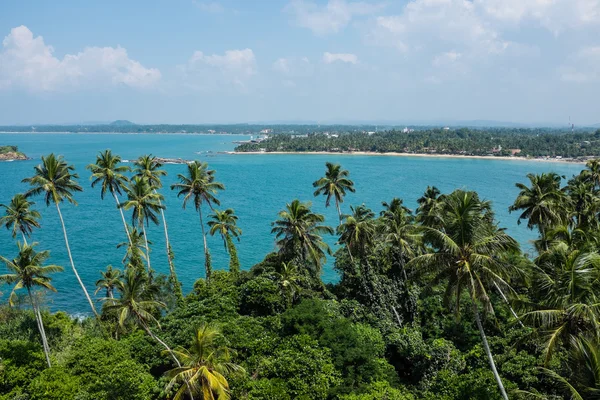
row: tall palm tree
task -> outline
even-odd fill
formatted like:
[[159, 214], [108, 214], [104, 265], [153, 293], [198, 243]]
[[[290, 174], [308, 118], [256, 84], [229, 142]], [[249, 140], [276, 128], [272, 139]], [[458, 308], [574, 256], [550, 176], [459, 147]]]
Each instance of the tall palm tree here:
[[124, 202], [119, 204], [119, 207], [127, 210], [132, 209], [132, 223], [140, 228], [143, 234], [146, 250], [146, 256], [148, 271], [151, 275], [152, 271], [150, 257], [150, 250], [147, 236], [146, 227], [151, 221], [157, 225], [159, 224], [157, 213], [165, 207], [160, 202], [162, 195], [153, 190], [147, 178], [135, 176], [130, 183], [125, 189], [128, 199]]
[[445, 299], [448, 303], [451, 298], [455, 298], [455, 313], [460, 313], [460, 296], [466, 291], [471, 303], [473, 315], [480, 334], [485, 352], [503, 398], [508, 399], [503, 383], [496, 369], [495, 363], [485, 334], [479, 313], [479, 305], [489, 312], [494, 312], [488, 293], [489, 288], [495, 284], [512, 291], [507, 279], [515, 273], [514, 268], [509, 263], [505, 263], [496, 255], [507, 252], [516, 252], [519, 248], [518, 243], [490, 221], [489, 203], [480, 201], [476, 193], [457, 190], [444, 198], [443, 203], [437, 212], [443, 224], [440, 228], [423, 227], [425, 241], [434, 248], [433, 252], [417, 256], [408, 263], [408, 268], [414, 268], [417, 274], [428, 274], [435, 283], [445, 278], [448, 283]]
[[321, 195], [326, 196], [326, 207], [330, 207], [331, 198], [334, 197], [339, 219], [340, 226], [342, 222], [342, 215], [339, 204], [343, 202], [347, 191], [354, 193], [355, 190], [353, 181], [348, 178], [350, 172], [342, 169], [340, 164], [334, 164], [326, 161], [326, 169], [325, 176], [314, 182], [312, 186], [318, 189], [314, 192], [314, 197]]
[[97, 155], [96, 164], [90, 164], [86, 167], [92, 174], [90, 178], [92, 181], [91, 185], [93, 189], [97, 184], [101, 184], [101, 197], [103, 200], [107, 191], [113, 196], [122, 219], [123, 225], [129, 241], [131, 243], [130, 235], [122, 208], [118, 207], [120, 202], [117, 195], [121, 195], [129, 180], [124, 174], [131, 171], [130, 166], [120, 165], [121, 157], [117, 155], [113, 155], [111, 151], [107, 149]]
[[197, 161], [187, 164], [187, 174], [178, 174], [180, 183], [171, 185], [171, 190], [178, 190], [177, 197], [183, 196], [183, 208], [185, 209], [188, 201], [192, 200], [196, 211], [198, 212], [203, 236], [205, 259], [205, 270], [207, 282], [209, 281], [212, 270], [209, 248], [208, 247], [205, 229], [203, 222], [202, 205], [206, 204], [212, 209], [212, 204], [220, 205], [220, 201], [215, 197], [219, 190], [224, 190], [225, 186], [221, 183], [216, 181], [214, 175], [216, 171], [208, 169], [208, 164]]
[[97, 281], [96, 284], [97, 290], [96, 288], [95, 295], [101, 290], [106, 290], [106, 298], [114, 299], [114, 290], [121, 288], [123, 284], [121, 280], [123, 273], [118, 269], [113, 269], [112, 265], [108, 265], [106, 271], [100, 271], [102, 278]]
[[351, 258], [358, 257], [364, 260], [366, 256], [367, 250], [373, 241], [376, 231], [374, 220], [375, 213], [363, 204], [355, 207], [351, 206], [351, 214], [345, 216], [344, 222], [338, 227], [339, 243], [345, 244], [348, 249]]
[[[135, 172], [136, 176], [147, 179], [148, 182], [155, 194], [158, 194], [156, 190], [162, 187], [161, 177], [167, 175], [167, 171], [160, 169], [162, 165], [155, 156], [149, 155], [145, 155], [138, 158], [134, 163], [136, 167]], [[170, 242], [167, 223], [164, 212], [165, 208], [162, 204], [163, 196], [157, 197], [157, 199], [160, 206], [160, 212], [163, 224], [167, 254], [170, 270], [170, 277], [174, 284], [178, 285], [179, 281], [178, 281], [173, 261], [174, 259], [174, 254]]]
[[273, 228], [270, 232], [275, 234], [280, 253], [290, 259], [297, 257], [301, 260], [310, 262], [313, 268], [313, 274], [315, 278], [319, 275], [323, 261], [325, 258], [325, 253], [331, 254], [330, 248], [323, 240], [321, 235], [326, 234], [333, 234], [334, 230], [330, 226], [321, 225], [325, 219], [323, 215], [313, 213], [310, 208], [311, 203], [303, 203], [296, 199], [286, 205], [286, 209], [279, 213], [279, 219], [272, 223]]
[[236, 225], [238, 218], [234, 213], [234, 209], [227, 209], [223, 211], [214, 210], [214, 214], [210, 214], [211, 221], [207, 222], [210, 228], [209, 232], [212, 237], [218, 232], [223, 239], [225, 248], [230, 256], [230, 262], [229, 267], [231, 272], [239, 272], [240, 266], [236, 248], [232, 238], [239, 238], [243, 231]]
[[590, 160], [586, 162], [586, 169], [582, 173], [583, 177], [596, 188], [600, 188], [600, 158]]
[[28, 183], [33, 187], [24, 194], [28, 198], [35, 195], [43, 195], [46, 205], [55, 204], [61, 224], [66, 247], [72, 270], [82, 289], [95, 316], [99, 316], [88, 292], [79, 275], [74, 263], [69, 243], [67, 232], [61, 210], [60, 205], [65, 200], [72, 204], [77, 205], [77, 203], [73, 197], [73, 192], [81, 192], [82, 188], [78, 184], [76, 180], [79, 176], [74, 172], [74, 166], [66, 163], [62, 156], [56, 156], [52, 153], [47, 156], [41, 156], [42, 163], [34, 168], [34, 176], [23, 179], [23, 183]]
[[216, 327], [206, 324], [201, 326], [196, 330], [192, 347], [188, 350], [181, 348], [173, 351], [180, 361], [181, 367], [168, 371], [166, 375], [172, 379], [167, 386], [168, 391], [179, 382], [187, 383], [187, 386], [182, 385], [175, 395], [174, 400], [182, 399], [186, 393], [191, 388], [193, 394], [201, 395], [203, 400], [229, 400], [231, 396], [226, 375], [245, 372], [241, 366], [231, 362], [231, 356], [232, 350], [217, 343], [221, 333]]
[[529, 229], [537, 227], [543, 236], [547, 229], [558, 224], [563, 224], [567, 222], [568, 214], [567, 199], [560, 187], [561, 177], [555, 173], [543, 173], [539, 175], [529, 173], [527, 177], [530, 181], [531, 187], [521, 183], [515, 185], [521, 190], [513, 205], [509, 207], [509, 212], [518, 211], [523, 211], [518, 219], [518, 223], [525, 218], [528, 222], [527, 225]]
[[31, 235], [33, 228], [40, 228], [40, 225], [38, 221], [41, 217], [39, 212], [30, 208], [36, 203], [32, 202], [29, 202], [23, 194], [18, 194], [13, 197], [8, 205], [0, 204], [0, 207], [5, 207], [5, 215], [0, 218], [0, 225], [4, 225], [7, 229], [11, 230], [12, 237], [15, 238], [18, 232], [21, 233], [24, 243], [27, 244], [27, 238]]
[[34, 248], [38, 243], [33, 243], [30, 245], [18, 243], [19, 253], [12, 261], [0, 255], [0, 259], [12, 273], [0, 275], [0, 283], [15, 284], [9, 298], [9, 304], [13, 307], [16, 297], [16, 291], [22, 288], [26, 289], [33, 309], [38, 327], [41, 337], [46, 359], [49, 367], [51, 367], [50, 350], [47, 339], [39, 306], [31, 290], [37, 287], [55, 292], [57, 291], [50, 283], [51, 279], [48, 275], [52, 273], [64, 271], [62, 267], [54, 265], [42, 266], [49, 256], [49, 251], [36, 252]]
[[[134, 226], [128, 226], [128, 230], [130, 233], [131, 242], [128, 241], [117, 244], [117, 248], [126, 247], [126, 251], [122, 260], [122, 264], [131, 266], [143, 272], [145, 262], [147, 264], [145, 241], [143, 233]], [[148, 241], [148, 245], [152, 245], [152, 241]]]
[[441, 199], [439, 198], [441, 193], [437, 187], [428, 185], [423, 195], [417, 201], [419, 205], [416, 212], [417, 218], [418, 221], [427, 226], [435, 226], [437, 223], [435, 210]]

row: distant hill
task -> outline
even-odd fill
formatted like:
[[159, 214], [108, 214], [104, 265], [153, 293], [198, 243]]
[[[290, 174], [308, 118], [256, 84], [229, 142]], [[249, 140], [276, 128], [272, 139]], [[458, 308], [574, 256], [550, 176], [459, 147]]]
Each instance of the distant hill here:
[[108, 125], [117, 126], [121, 126], [136, 125], [136, 124], [130, 121], [126, 120], [117, 120], [112, 122]]

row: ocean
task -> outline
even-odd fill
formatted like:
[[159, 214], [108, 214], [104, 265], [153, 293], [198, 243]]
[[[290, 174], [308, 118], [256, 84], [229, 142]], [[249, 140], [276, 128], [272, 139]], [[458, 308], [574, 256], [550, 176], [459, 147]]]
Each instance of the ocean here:
[[[508, 208], [518, 193], [515, 182], [527, 182], [526, 174], [554, 171], [569, 178], [584, 167], [577, 164], [479, 159], [408, 157], [385, 157], [361, 155], [313, 155], [277, 154], [241, 155], [219, 154], [234, 149], [233, 141], [248, 140], [248, 136], [226, 135], [159, 134], [18, 134], [2, 133], [0, 137], [0, 145], [16, 145], [33, 160], [0, 163], [0, 203], [8, 203], [13, 195], [29, 188], [20, 180], [33, 174], [33, 167], [39, 163], [40, 156], [53, 152], [64, 156], [67, 162], [74, 165], [84, 192], [76, 194], [77, 206], [66, 203], [61, 205], [75, 264], [90, 293], [94, 293], [96, 281], [107, 265], [122, 268], [123, 249], [117, 249], [115, 245], [127, 241], [114, 200], [108, 196], [102, 202], [99, 188], [92, 189], [85, 166], [94, 162], [98, 152], [108, 148], [126, 160], [132, 160], [145, 153], [167, 158], [196, 159], [207, 162], [216, 172], [216, 179], [225, 184], [226, 190], [219, 194], [220, 209], [233, 208], [239, 217], [238, 223], [243, 233], [237, 246], [242, 268], [247, 270], [276, 248], [270, 226], [286, 203], [296, 198], [312, 202], [314, 211], [325, 214], [328, 225], [337, 225], [336, 207], [324, 208], [324, 197], [314, 198], [312, 183], [323, 175], [326, 161], [341, 163], [355, 183], [356, 193], [350, 193], [341, 207], [346, 213], [351, 205], [365, 204], [378, 213], [381, 209], [381, 202], [400, 196], [411, 209], [416, 209], [416, 202], [428, 185], [435, 185], [444, 193], [458, 188], [476, 190], [483, 199], [491, 200], [499, 222], [527, 250], [536, 235], [523, 224], [517, 225], [517, 213], [509, 214]], [[197, 215], [192, 206], [182, 210], [182, 202], [168, 186], [177, 181], [177, 173], [185, 173], [185, 165], [164, 165], [168, 174], [163, 180], [167, 222], [178, 275], [186, 292], [190, 290], [195, 280], [204, 276], [202, 237]], [[41, 229], [35, 231], [31, 240], [39, 243], [38, 250], [51, 250], [50, 263], [64, 266], [65, 272], [53, 275], [53, 283], [59, 292], [46, 296], [51, 310], [63, 310], [72, 314], [88, 314], [89, 307], [70, 267], [55, 206], [46, 207], [40, 196], [35, 207], [42, 213]], [[169, 273], [162, 226], [151, 226], [148, 233], [152, 245], [151, 258], [153, 268], [159, 272]], [[221, 237], [209, 237], [214, 269], [228, 269], [228, 259]], [[17, 247], [8, 230], [2, 229], [0, 233], [0, 254], [12, 259], [17, 254]], [[323, 280], [330, 283], [338, 278], [330, 258], [323, 271]], [[1, 302], [5, 300], [10, 288], [3, 285]], [[327, 238], [327, 242], [333, 246], [336, 238]], [[6, 268], [0, 264], [0, 274], [6, 273]]]

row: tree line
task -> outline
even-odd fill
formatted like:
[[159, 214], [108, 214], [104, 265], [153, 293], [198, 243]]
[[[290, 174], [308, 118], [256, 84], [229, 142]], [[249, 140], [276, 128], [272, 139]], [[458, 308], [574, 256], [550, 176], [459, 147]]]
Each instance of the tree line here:
[[276, 152], [274, 151], [295, 152], [317, 151], [322, 152], [339, 152], [358, 151], [382, 153], [392, 152], [426, 154], [454, 154], [487, 156], [485, 155], [528, 157], [554, 157], [558, 156], [567, 158], [592, 157], [600, 153], [600, 130], [579, 130], [574, 133], [564, 130], [532, 129], [483, 129], [479, 130], [465, 128], [446, 130], [438, 128], [434, 129], [422, 129], [406, 132], [394, 129], [380, 132], [344, 132], [337, 134], [326, 134], [322, 132], [312, 132], [306, 137], [290, 134], [278, 134], [258, 143], [243, 143], [235, 149], [240, 152], [257, 151]]
[[[338, 211], [335, 227], [299, 199], [287, 203], [271, 226], [277, 249], [248, 270], [241, 270], [234, 242], [241, 234], [234, 209], [217, 210], [219, 192], [225, 189], [205, 162], [190, 162], [169, 188], [176, 190], [184, 208], [193, 203], [203, 236], [204, 274], [185, 297], [178, 279], [168, 236], [162, 190], [166, 173], [154, 156], [141, 156], [132, 168], [122, 164], [120, 157], [106, 150], [89, 167], [93, 187], [99, 187], [101, 197], [112, 196], [123, 223], [123, 269], [108, 266], [95, 284], [105, 295], [98, 311], [80, 278], [70, 250], [61, 205], [76, 204], [76, 193], [82, 191], [75, 169], [59, 156], [45, 155], [29, 179], [30, 189], [13, 197], [0, 221], [17, 241], [15, 256], [0, 256], [8, 271], [0, 280], [11, 287], [7, 305], [0, 309], [0, 398], [188, 399], [355, 399], [595, 398], [600, 391], [599, 337], [600, 231], [600, 160], [590, 160], [582, 172], [565, 183], [556, 173], [529, 174], [510, 210], [539, 233], [534, 255], [523, 254], [518, 243], [497, 224], [491, 203], [472, 191], [458, 190], [443, 194], [435, 187], [427, 187], [414, 212], [394, 197], [377, 212], [364, 205], [351, 205], [347, 214], [341, 209], [347, 196], [355, 191], [349, 172], [338, 164], [326, 163], [324, 176], [314, 181], [314, 194]], [[42, 292], [61, 290], [52, 286], [52, 274], [64, 272], [61, 266], [47, 264], [51, 254], [28, 241], [41, 216], [32, 200], [38, 196], [57, 209], [71, 268], [94, 316], [80, 321], [44, 309]], [[170, 273], [163, 277], [152, 269], [146, 228], [150, 222], [163, 225]], [[206, 233], [221, 236], [230, 256], [229, 270], [213, 270]], [[340, 281], [325, 285], [320, 278], [326, 258], [333, 257]], [[338, 247], [335, 252], [324, 242], [324, 235], [336, 235]], [[211, 212], [205, 227], [203, 209]]]

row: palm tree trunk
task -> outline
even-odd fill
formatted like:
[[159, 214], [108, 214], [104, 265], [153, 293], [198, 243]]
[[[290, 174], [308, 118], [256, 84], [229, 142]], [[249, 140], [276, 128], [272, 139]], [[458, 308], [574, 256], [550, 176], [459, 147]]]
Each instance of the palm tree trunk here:
[[96, 310], [93, 302], [75, 267], [72, 256], [69, 243], [66, 229], [61, 211], [58, 203], [55, 203], [59, 216], [63, 231], [65, 243], [69, 258], [72, 269], [84, 293], [95, 316], [99, 318], [99, 316]]
[[496, 380], [502, 396], [504, 400], [508, 400], [508, 397], [500, 376], [497, 371], [493, 358], [480, 318], [478, 309], [475, 300], [471, 299], [474, 317], [482, 339], [483, 346], [489, 361], [490, 366]]
[[150, 252], [148, 241], [145, 226], [142, 222], [142, 230], [145, 242], [146, 253], [147, 261], [147, 271], [150, 276], [151, 273], [151, 268], [150, 255], [149, 250]]
[[230, 261], [229, 266], [230, 272], [238, 273], [240, 268], [239, 260], [237, 254], [237, 250], [230, 235], [227, 232], [225, 236], [226, 243], [226, 247], [230, 257]]
[[[168, 228], [164, 212], [162, 208], [160, 210], [163, 223], [166, 245], [167, 254], [170, 270], [170, 272], [172, 279], [177, 280], [175, 269], [173, 261], [173, 254], [172, 249], [170, 243], [168, 232]], [[162, 206], [160, 199], [158, 201], [160, 206]], [[157, 193], [156, 188], [153, 193]]]
[[205, 270], [207, 283], [210, 279], [210, 277], [212, 270], [210, 256], [208, 248], [206, 235], [204, 226], [203, 222], [201, 206], [198, 209], [200, 222], [203, 238], [205, 257]]
[[21, 232], [23, 240], [25, 245], [29, 245], [28, 244], [26, 237], [26, 234], [25, 236], [24, 232]]
[[131, 246], [133, 246], [132, 240], [128, 229], [127, 225], [122, 208], [119, 207], [119, 201], [117, 196], [115, 192], [111, 191], [115, 200], [117, 204], [117, 209], [118, 207], [121, 216], [125, 231], [127, 235], [128, 240]]
[[510, 304], [508, 300], [503, 292], [496, 282], [494, 280], [494, 285], [497, 290], [508, 307], [513, 316], [518, 322], [523, 329], [524, 325]]
[[[145, 330], [148, 335], [164, 347], [174, 360], [179, 368], [181, 368], [181, 364], [180, 362], [170, 347], [156, 335], [152, 332], [146, 324], [142, 324], [143, 329]], [[190, 385], [188, 381], [186, 381], [186, 385], [187, 385], [191, 400], [194, 400], [192, 390]]]
[[341, 227], [342, 223], [342, 216], [340, 207], [337, 197], [336, 199], [336, 206], [338, 214], [339, 220], [339, 224]]
[[45, 332], [43, 325], [43, 321], [41, 317], [37, 303], [34, 298], [29, 287], [27, 289], [30, 300], [34, 313], [36, 321], [42, 340], [43, 347], [48, 366], [52, 367], [49, 355], [50, 351]]

